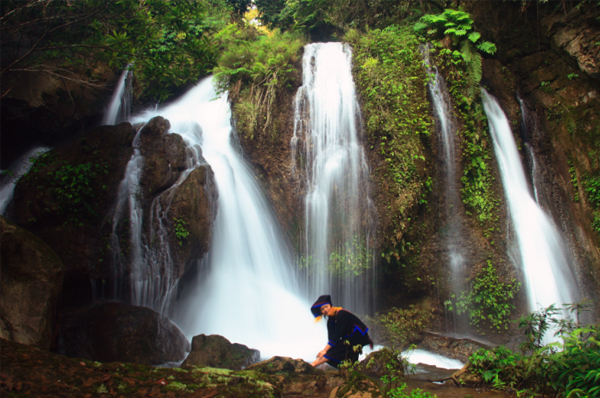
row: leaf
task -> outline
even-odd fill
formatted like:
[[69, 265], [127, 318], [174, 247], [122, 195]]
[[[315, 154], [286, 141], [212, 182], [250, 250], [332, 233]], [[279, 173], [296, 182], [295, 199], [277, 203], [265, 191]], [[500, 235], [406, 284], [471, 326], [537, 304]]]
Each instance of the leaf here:
[[476, 32], [473, 32], [469, 34], [468, 38], [471, 42], [476, 43], [479, 38], [481, 37], [480, 33]]
[[491, 54], [493, 55], [496, 51], [497, 50], [496, 45], [490, 42], [486, 41], [483, 42], [478, 45], [477, 44], [477, 49], [486, 53]]

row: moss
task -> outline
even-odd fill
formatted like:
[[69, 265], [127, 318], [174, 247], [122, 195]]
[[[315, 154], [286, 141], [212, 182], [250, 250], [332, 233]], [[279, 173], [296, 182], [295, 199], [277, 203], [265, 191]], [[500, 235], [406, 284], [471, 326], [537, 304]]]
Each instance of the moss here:
[[374, 195], [379, 208], [383, 246], [382, 256], [389, 261], [392, 256], [399, 258], [397, 247], [411, 224], [412, 218], [418, 208], [427, 204], [427, 196], [431, 187], [430, 142], [429, 138], [433, 125], [426, 93], [426, 77], [419, 48], [420, 44], [410, 27], [393, 25], [385, 29], [368, 31], [364, 35], [350, 30], [346, 38], [354, 48], [353, 72], [360, 96], [364, 118], [364, 126], [375, 180]]

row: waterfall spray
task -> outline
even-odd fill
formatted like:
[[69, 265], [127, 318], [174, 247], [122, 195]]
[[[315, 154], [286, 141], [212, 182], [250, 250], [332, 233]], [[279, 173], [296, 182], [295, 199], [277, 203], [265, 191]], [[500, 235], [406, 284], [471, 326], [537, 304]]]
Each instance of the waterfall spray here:
[[539, 206], [531, 195], [509, 123], [497, 100], [482, 89], [483, 104], [487, 116], [507, 200], [520, 254], [520, 262], [524, 272], [529, 308], [532, 312], [556, 303], [558, 309], [564, 304], [571, 303], [580, 298], [572, 271], [570, 256], [562, 238], [553, 222]]
[[129, 119], [132, 99], [132, 91], [133, 71], [130, 70], [131, 64], [129, 64], [123, 71], [120, 77], [102, 122], [103, 125], [114, 125]]
[[294, 132], [291, 144], [294, 164], [299, 149], [303, 151], [307, 192], [305, 200], [305, 253], [300, 265], [305, 268], [307, 279], [307, 289], [309, 297], [317, 297], [322, 294], [332, 294], [334, 303], [359, 313], [368, 313], [374, 309], [374, 263], [372, 241], [374, 237], [373, 205], [370, 199], [368, 181], [369, 171], [360, 141], [362, 134], [360, 113], [351, 72], [351, 50], [349, 46], [338, 43], [318, 43], [306, 45], [303, 60], [303, 84], [296, 94]]

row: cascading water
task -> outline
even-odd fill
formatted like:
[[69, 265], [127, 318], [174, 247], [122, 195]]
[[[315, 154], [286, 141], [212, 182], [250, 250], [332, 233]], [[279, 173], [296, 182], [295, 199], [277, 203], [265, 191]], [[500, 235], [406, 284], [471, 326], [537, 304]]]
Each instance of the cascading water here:
[[230, 110], [226, 95], [216, 96], [211, 79], [207, 78], [177, 101], [161, 110], [145, 113], [133, 121], [147, 120], [160, 114], [171, 122], [171, 131], [181, 135], [189, 148], [202, 146], [203, 156], [212, 168], [218, 191], [218, 209], [210, 251], [204, 260], [195, 282], [188, 280], [175, 310], [174, 320], [189, 338], [200, 333], [222, 335], [234, 342], [242, 343], [260, 350], [263, 357], [282, 355], [312, 359], [327, 341], [324, 322], [315, 325], [310, 312], [310, 304], [299, 298], [299, 284], [292, 270], [291, 256], [266, 201], [251, 172], [232, 144]]
[[[455, 162], [456, 158], [455, 143], [456, 131], [453, 116], [453, 109], [443, 76], [439, 72], [436, 66], [432, 64], [430, 57], [431, 46], [427, 45], [423, 50], [426, 68], [430, 77], [428, 88], [433, 104], [433, 108], [436, 121], [436, 127], [441, 137], [440, 144], [442, 165], [440, 166], [443, 187], [442, 198], [442, 203], [445, 218], [442, 230], [446, 231], [442, 237], [447, 248], [447, 262], [450, 266], [451, 272], [451, 286], [452, 292], [456, 298], [464, 288], [464, 255], [463, 251], [465, 231], [460, 212], [461, 203], [457, 181]], [[455, 320], [455, 330], [457, 325]]]
[[108, 108], [107, 109], [102, 122], [103, 125], [113, 125], [127, 120], [130, 115], [132, 96], [132, 91], [133, 71], [129, 69], [131, 65], [128, 65], [122, 73], [115, 89]]
[[[22, 156], [6, 170], [1, 170], [0, 177], [1, 175], [0, 186], [0, 214], [4, 214], [5, 211], [13, 197], [15, 186], [18, 179], [27, 173], [33, 164], [34, 160], [49, 150], [51, 148], [41, 147], [37, 147], [32, 149]], [[5, 171], [11, 171], [9, 173]]]
[[519, 250], [521, 265], [524, 271], [529, 307], [531, 311], [538, 310], [554, 303], [559, 308], [564, 304], [574, 302], [580, 298], [571, 269], [571, 260], [562, 238], [553, 222], [531, 196], [514, 138], [507, 118], [494, 97], [482, 90], [484, 108], [488, 118], [490, 130], [493, 140], [495, 153], [498, 160], [501, 175]]
[[295, 101], [295, 114], [294, 135], [291, 142], [294, 164], [301, 142], [303, 154], [307, 194], [305, 200], [305, 253], [300, 265], [306, 267], [308, 296], [315, 298], [322, 294], [331, 294], [335, 305], [341, 305], [357, 313], [368, 313], [374, 309], [374, 259], [371, 244], [374, 238], [373, 205], [369, 197], [369, 172], [360, 140], [362, 132], [360, 113], [351, 72], [351, 50], [349, 46], [338, 43], [317, 43], [306, 45], [303, 60], [303, 84], [298, 90]]

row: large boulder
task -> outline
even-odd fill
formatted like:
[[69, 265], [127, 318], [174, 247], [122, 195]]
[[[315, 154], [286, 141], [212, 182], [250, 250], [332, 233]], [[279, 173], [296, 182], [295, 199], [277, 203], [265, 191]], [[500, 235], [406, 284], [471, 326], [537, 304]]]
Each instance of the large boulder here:
[[59, 297], [63, 281], [63, 266], [57, 255], [41, 240], [29, 232], [18, 227], [4, 218], [0, 216], [0, 256], [1, 260], [0, 273], [0, 337], [33, 346], [42, 349], [48, 350], [51, 345], [53, 329]]
[[236, 370], [240, 370], [250, 365], [255, 362], [260, 358], [259, 350], [251, 349], [244, 345], [236, 343], [232, 343], [221, 335], [206, 335], [202, 334], [192, 338], [192, 349], [182, 366], [215, 367]]
[[183, 333], [166, 317], [148, 308], [115, 302], [107, 302], [93, 305], [90, 309], [65, 311], [61, 315], [61, 323], [59, 353], [67, 356], [88, 359], [101, 362], [133, 362], [150, 365], [157, 365], [169, 362], [176, 362], [181, 361], [189, 350], [190, 345]]
[[177, 134], [169, 134], [170, 125], [169, 121], [159, 116], [152, 119], [145, 125], [141, 129], [139, 133], [139, 145], [140, 151], [144, 159], [144, 164], [140, 180], [140, 185], [144, 192], [144, 197], [148, 198], [161, 192], [171, 187], [177, 181], [181, 174], [186, 168], [186, 145], [181, 136]]

